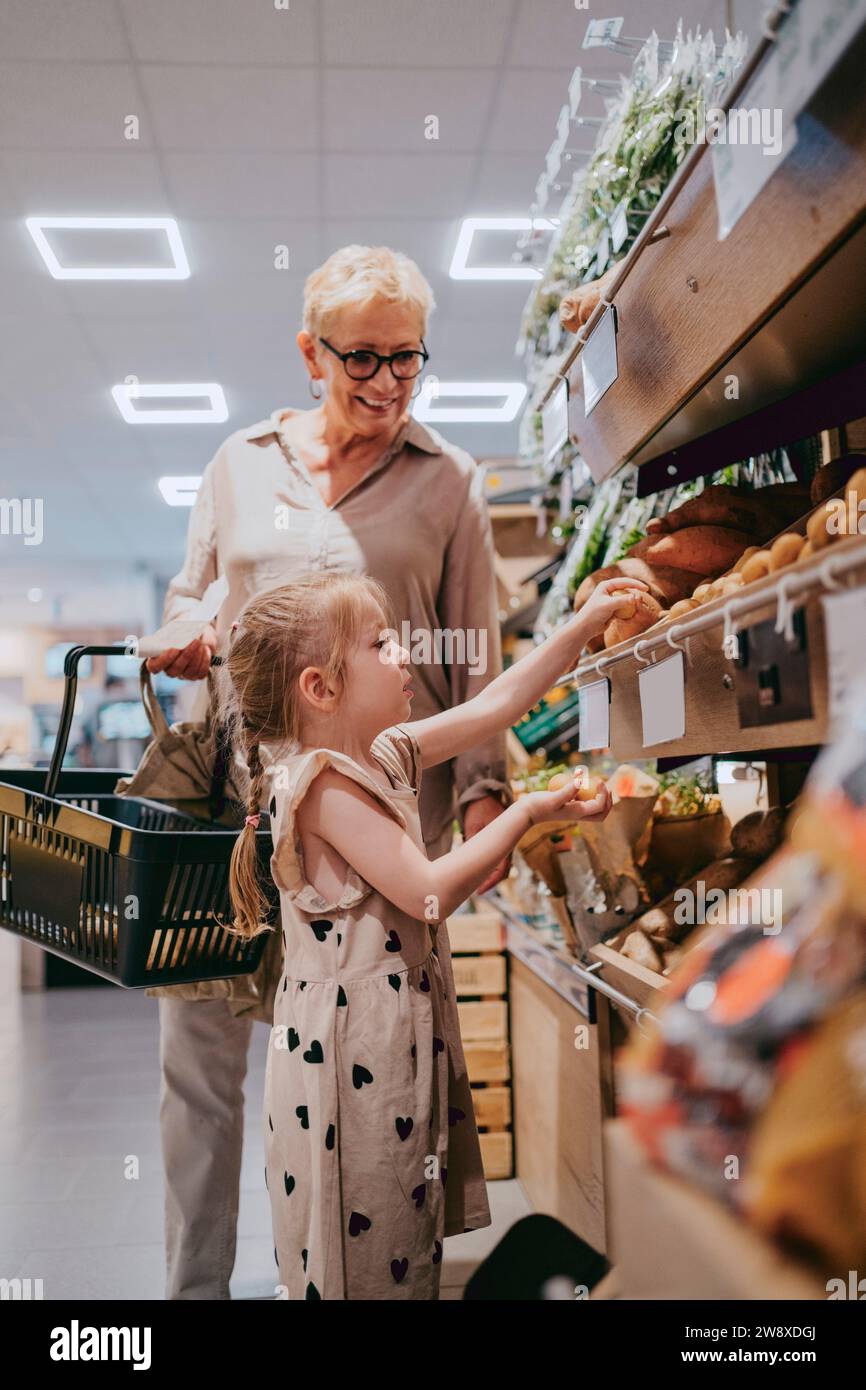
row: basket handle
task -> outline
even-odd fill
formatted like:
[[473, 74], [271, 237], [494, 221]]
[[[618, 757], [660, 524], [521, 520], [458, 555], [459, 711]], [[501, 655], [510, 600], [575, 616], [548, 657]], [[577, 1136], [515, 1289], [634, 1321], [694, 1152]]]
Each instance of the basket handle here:
[[[56, 793], [63, 761], [66, 753], [74, 712], [78, 680], [78, 663], [84, 655], [130, 655], [127, 645], [78, 645], [72, 647], [66, 654], [64, 661], [65, 688], [60, 720], [51, 761], [46, 779], [44, 793], [45, 797], [53, 797]], [[161, 732], [167, 731], [169, 727], [150, 684], [149, 673], [147, 671], [147, 684], [152, 702], [150, 706], [144, 694], [146, 663], [143, 663], [140, 679], [145, 710], [155, 734], [159, 735], [154, 721], [160, 719], [165, 727]], [[211, 666], [223, 664], [221, 657], [213, 657]]]

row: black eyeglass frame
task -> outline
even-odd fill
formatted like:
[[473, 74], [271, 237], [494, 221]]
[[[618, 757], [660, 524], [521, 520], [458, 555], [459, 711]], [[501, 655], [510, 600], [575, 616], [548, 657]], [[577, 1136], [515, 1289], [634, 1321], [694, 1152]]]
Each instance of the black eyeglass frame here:
[[[392, 369], [392, 374], [397, 381], [414, 380], [422, 373], [430, 355], [422, 338], [421, 340], [421, 351], [405, 349], [389, 355], [381, 355], [370, 349], [355, 349], [345, 353], [340, 352], [321, 336], [318, 340], [330, 351], [341, 360], [347, 375], [354, 380], [369, 380], [377, 375], [383, 364], [387, 364]], [[394, 372], [391, 365], [395, 359], [409, 352], [423, 359], [418, 371], [411, 376], [401, 377]], [[355, 377], [348, 371], [347, 362], [360, 354], [376, 358], [376, 368], [366, 376]]]

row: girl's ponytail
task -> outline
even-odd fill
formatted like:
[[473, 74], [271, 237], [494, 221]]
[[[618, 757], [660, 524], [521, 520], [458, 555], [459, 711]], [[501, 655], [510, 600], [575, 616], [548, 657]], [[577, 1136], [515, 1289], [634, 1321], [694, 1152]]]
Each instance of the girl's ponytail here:
[[251, 939], [262, 932], [271, 929], [266, 921], [271, 905], [261, 886], [256, 833], [259, 821], [259, 810], [264, 782], [264, 771], [261, 760], [259, 742], [250, 740], [246, 749], [246, 757], [250, 780], [246, 820], [232, 851], [229, 882], [231, 904], [233, 911], [233, 930], [246, 939]]

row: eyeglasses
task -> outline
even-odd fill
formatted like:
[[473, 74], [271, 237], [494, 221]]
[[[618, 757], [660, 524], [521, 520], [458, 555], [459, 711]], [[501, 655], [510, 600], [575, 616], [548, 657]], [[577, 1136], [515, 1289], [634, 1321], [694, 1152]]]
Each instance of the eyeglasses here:
[[430, 356], [422, 339], [422, 350], [404, 350], [388, 355], [381, 355], [371, 350], [359, 349], [341, 353], [322, 337], [320, 342], [341, 360], [348, 375], [353, 379], [362, 380], [374, 377], [383, 364], [388, 364], [395, 378], [405, 380], [414, 378], [419, 375]]

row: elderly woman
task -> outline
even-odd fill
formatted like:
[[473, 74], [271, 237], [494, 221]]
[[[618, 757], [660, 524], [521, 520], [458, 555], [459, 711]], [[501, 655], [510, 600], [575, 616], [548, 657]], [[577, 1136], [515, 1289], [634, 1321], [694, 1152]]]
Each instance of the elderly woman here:
[[[249, 598], [311, 569], [342, 569], [371, 575], [387, 589], [413, 663], [414, 717], [423, 718], [472, 697], [501, 671], [491, 532], [480, 473], [471, 457], [408, 414], [414, 386], [428, 359], [424, 338], [433, 293], [413, 261], [388, 249], [348, 246], [335, 253], [306, 281], [302, 329], [297, 339], [318, 405], [310, 410], [284, 409], [228, 437], [207, 466], [191, 516], [185, 565], [169, 586], [163, 620], [181, 615], [219, 573], [226, 575], [231, 589], [214, 626], [187, 647], [150, 660], [150, 669], [192, 680], [205, 678], [213, 654], [225, 651], [232, 623]], [[280, 932], [271, 934], [260, 970], [252, 978], [160, 989], [162, 1083], [161, 1121], [166, 1180], [167, 1298], [227, 1299], [234, 1260], [243, 1127], [243, 1085], [253, 1018], [271, 1023], [273, 996], [282, 969]], [[509, 803], [503, 744], [499, 739], [425, 773], [419, 802], [429, 856], [448, 851], [454, 814], [461, 814], [466, 837], [478, 831]], [[439, 949], [450, 979], [448, 938]], [[503, 864], [485, 886], [492, 886], [507, 870]]]

